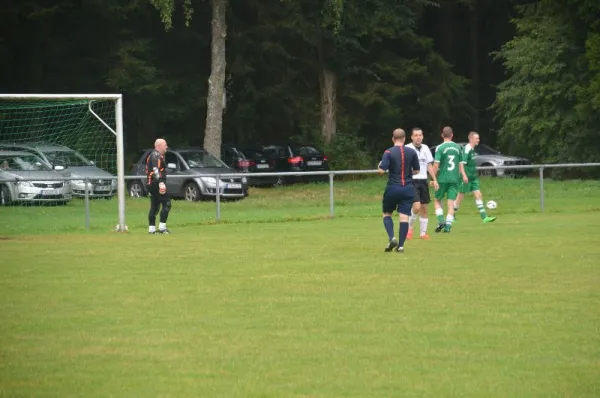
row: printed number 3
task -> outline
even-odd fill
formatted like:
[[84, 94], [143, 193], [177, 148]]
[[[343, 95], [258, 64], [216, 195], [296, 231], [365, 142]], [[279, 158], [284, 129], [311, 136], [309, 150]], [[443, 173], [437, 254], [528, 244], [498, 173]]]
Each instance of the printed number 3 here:
[[455, 169], [455, 163], [454, 161], [455, 155], [448, 155], [449, 161], [448, 160], [449, 165], [447, 169], [449, 171], [451, 171]]

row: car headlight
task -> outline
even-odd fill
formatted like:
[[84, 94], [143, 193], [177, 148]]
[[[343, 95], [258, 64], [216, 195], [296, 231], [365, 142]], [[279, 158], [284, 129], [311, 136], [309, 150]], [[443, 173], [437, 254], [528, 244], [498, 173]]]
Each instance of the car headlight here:
[[212, 177], [201, 177], [201, 180], [206, 183], [209, 184], [216, 184], [216, 178]]
[[17, 184], [21, 186], [29, 187], [33, 187], [33, 184], [31, 182], [27, 181], [18, 181], [18, 183]]
[[247, 178], [246, 177], [242, 177], [242, 183], [245, 183], [243, 184], [247, 183]]
[[84, 180], [71, 180], [72, 185], [73, 184], [82, 185], [84, 184]]
[[114, 187], [118, 186], [117, 185], [117, 180], [113, 179], [112, 181], [111, 179], [111, 185]]

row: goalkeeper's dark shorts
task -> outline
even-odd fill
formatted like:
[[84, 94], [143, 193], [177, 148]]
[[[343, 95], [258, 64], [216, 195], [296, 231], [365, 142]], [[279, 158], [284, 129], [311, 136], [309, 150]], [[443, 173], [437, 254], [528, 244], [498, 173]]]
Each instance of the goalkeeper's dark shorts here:
[[163, 193], [165, 194], [160, 194], [159, 192], [159, 188], [158, 183], [153, 183], [151, 184], [146, 186], [146, 188], [151, 197], [152, 201], [155, 201], [159, 203], [165, 203], [169, 201], [170, 200], [168, 192]]

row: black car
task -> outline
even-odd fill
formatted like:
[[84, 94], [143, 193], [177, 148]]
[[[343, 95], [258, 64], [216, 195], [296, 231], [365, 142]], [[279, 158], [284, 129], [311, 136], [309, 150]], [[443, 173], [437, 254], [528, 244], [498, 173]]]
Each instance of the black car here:
[[[165, 162], [167, 166], [167, 190], [172, 197], [179, 197], [191, 201], [196, 201], [203, 198], [217, 197], [216, 178], [212, 176], [201, 177], [193, 177], [200, 174], [233, 174], [238, 172], [201, 148], [184, 148], [182, 149], [169, 149], [165, 155]], [[246, 177], [228, 177], [220, 179], [220, 198], [242, 199], [248, 195], [248, 186]], [[131, 197], [147, 196], [145, 180], [128, 180], [128, 190]], [[131, 169], [131, 175], [145, 175], [146, 160], [152, 149], [147, 149]], [[182, 176], [174, 178], [174, 176]]]
[[[243, 151], [238, 147], [231, 145], [224, 145], [222, 148], [222, 160], [229, 166], [240, 172], [248, 172], [252, 173], [271, 172], [275, 172], [275, 161], [273, 160], [269, 161], [260, 150], [247, 149]], [[248, 177], [248, 184], [254, 186], [266, 186], [277, 185], [278, 179], [277, 177]]]
[[[242, 151], [247, 157], [264, 160], [265, 163], [269, 165], [268, 170], [274, 172], [296, 172], [325, 171], [329, 171], [329, 162], [327, 156], [321, 151], [314, 146], [310, 145], [284, 144], [286, 145], [256, 145], [243, 148]], [[276, 184], [279, 185], [302, 181], [302, 182], [313, 181], [328, 181], [328, 175], [310, 176], [291, 176], [281, 176], [276, 179]], [[266, 166], [263, 170], [267, 171]]]

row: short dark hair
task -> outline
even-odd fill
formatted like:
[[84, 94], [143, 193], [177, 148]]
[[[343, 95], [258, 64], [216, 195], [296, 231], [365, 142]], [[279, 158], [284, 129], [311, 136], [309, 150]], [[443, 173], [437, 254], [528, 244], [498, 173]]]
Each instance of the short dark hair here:
[[447, 138], [451, 138], [453, 135], [453, 131], [451, 127], [447, 126], [443, 128], [442, 133], [442, 137]]
[[419, 127], [414, 127], [413, 129], [412, 127], [411, 135], [412, 137], [412, 134], [416, 131], [424, 131]]

